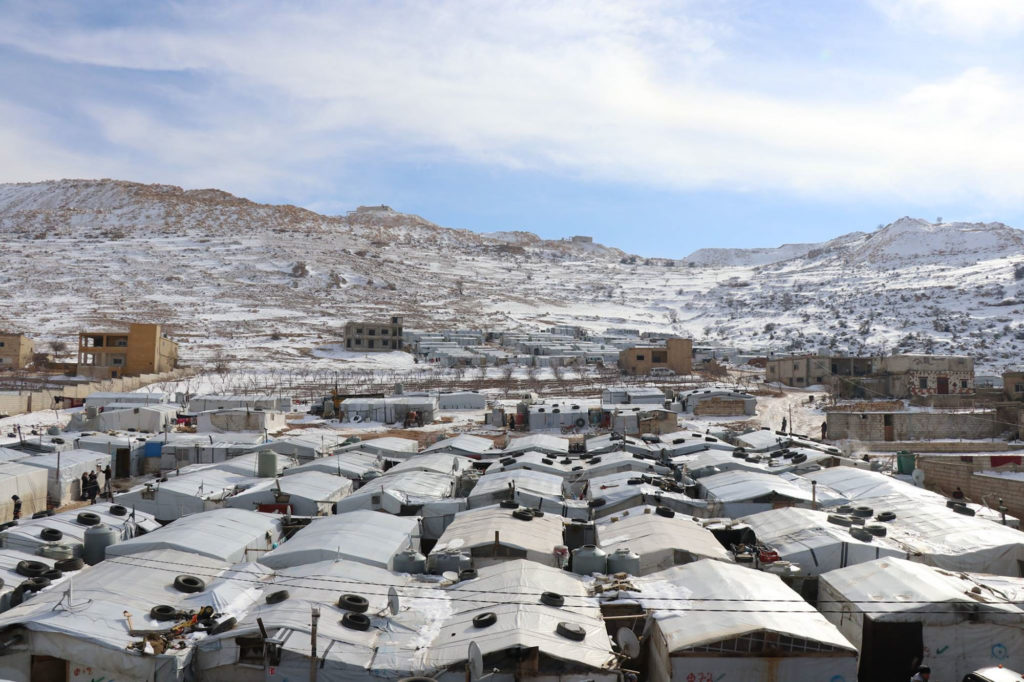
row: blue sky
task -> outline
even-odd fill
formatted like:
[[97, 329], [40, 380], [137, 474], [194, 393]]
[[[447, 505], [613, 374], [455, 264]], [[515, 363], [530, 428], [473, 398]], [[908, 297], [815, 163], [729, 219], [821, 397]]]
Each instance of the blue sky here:
[[381, 202], [449, 226], [483, 231], [525, 229], [550, 238], [580, 234], [644, 255], [681, 257], [699, 247], [765, 246], [826, 239], [907, 216], [953, 220], [998, 220], [1024, 228], [1024, 3], [1019, 0], [871, 0], [852, 2], [730, 0], [395, 2], [22, 2], [0, 1], [0, 183], [71, 177], [104, 177], [222, 189], [260, 201], [293, 203], [328, 213]]

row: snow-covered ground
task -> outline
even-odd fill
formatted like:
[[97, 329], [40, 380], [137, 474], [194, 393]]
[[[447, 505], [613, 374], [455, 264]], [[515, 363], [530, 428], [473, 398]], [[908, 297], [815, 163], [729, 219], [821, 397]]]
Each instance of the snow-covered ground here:
[[415, 371], [407, 357], [347, 355], [338, 345], [345, 321], [403, 314], [407, 328], [526, 329], [565, 323], [600, 331], [613, 326], [690, 335], [698, 343], [745, 347], [758, 353], [816, 350], [823, 347], [854, 352], [961, 352], [976, 356], [978, 373], [994, 373], [1019, 362], [1024, 345], [1024, 232], [999, 224], [934, 223], [905, 218], [872, 233], [858, 232], [825, 242], [754, 250], [704, 250], [685, 259], [641, 258], [599, 245], [544, 240], [521, 231], [490, 235], [439, 227], [422, 218], [379, 208], [331, 218], [293, 207], [260, 205], [213, 190], [183, 192], [178, 188], [111, 181], [64, 181], [0, 186], [0, 229], [5, 261], [0, 276], [0, 327], [26, 332], [46, 350], [52, 340], [72, 344], [79, 329], [113, 327], [120, 320], [161, 321], [181, 343], [185, 363], [315, 372], [367, 368]]

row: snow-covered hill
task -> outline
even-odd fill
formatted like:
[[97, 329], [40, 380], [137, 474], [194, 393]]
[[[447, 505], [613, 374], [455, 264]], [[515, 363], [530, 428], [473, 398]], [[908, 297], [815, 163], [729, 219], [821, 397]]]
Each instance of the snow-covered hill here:
[[982, 370], [1020, 364], [1024, 338], [1024, 233], [1001, 224], [934, 224], [906, 217], [870, 234], [857, 232], [818, 244], [787, 245], [776, 249], [705, 249], [680, 261], [641, 258], [582, 240], [545, 240], [527, 232], [480, 233], [449, 229], [384, 206], [363, 207], [344, 216], [323, 216], [298, 207], [262, 205], [221, 192], [103, 180], [0, 185], [0, 327], [21, 330], [42, 341], [71, 340], [79, 329], [127, 319], [161, 321], [184, 343], [185, 360], [204, 362], [221, 355], [288, 366], [329, 362], [318, 349], [336, 342], [346, 320], [403, 313], [410, 328], [467, 327], [495, 329], [568, 322], [598, 329], [627, 326], [689, 334], [699, 341], [770, 351], [813, 349], [953, 351], [976, 354]]

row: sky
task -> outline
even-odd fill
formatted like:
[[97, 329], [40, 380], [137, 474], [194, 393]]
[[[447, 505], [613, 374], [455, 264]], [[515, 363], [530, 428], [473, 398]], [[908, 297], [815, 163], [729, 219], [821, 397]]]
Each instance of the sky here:
[[480, 231], [529, 230], [551, 239], [578, 234], [645, 256], [681, 257], [702, 247], [759, 247], [824, 240], [855, 230], [869, 231], [903, 216], [1024, 224], [1024, 3], [1020, 0], [786, 0], [606, 0], [348, 1], [300, 2], [177, 0], [173, 2], [0, 0], [0, 183], [99, 177], [222, 189], [257, 201], [296, 204], [329, 214], [382, 203], [443, 225]]

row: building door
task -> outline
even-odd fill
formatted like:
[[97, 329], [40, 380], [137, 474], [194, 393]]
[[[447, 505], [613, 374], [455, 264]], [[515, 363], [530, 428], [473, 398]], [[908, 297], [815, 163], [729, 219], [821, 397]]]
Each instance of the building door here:
[[949, 394], [949, 377], [937, 377], [937, 394]]
[[63, 659], [42, 655], [32, 655], [31, 659], [30, 682], [67, 682], [68, 676], [68, 662]]
[[115, 452], [114, 478], [127, 478], [131, 477], [131, 461], [130, 450], [127, 448], [117, 448]]
[[885, 414], [883, 418], [884, 441], [895, 441], [894, 435], [893, 415], [889, 414]]
[[901, 623], [885, 622], [877, 622], [864, 618], [863, 637], [858, 678], [875, 682], [905, 682], [913, 675], [915, 667], [922, 663], [923, 649], [922, 623], [918, 622]]

